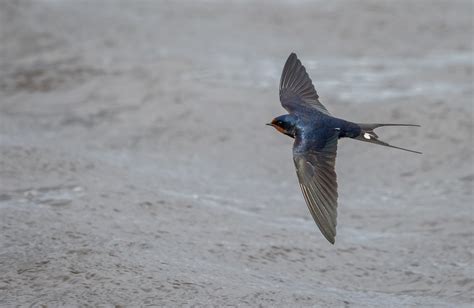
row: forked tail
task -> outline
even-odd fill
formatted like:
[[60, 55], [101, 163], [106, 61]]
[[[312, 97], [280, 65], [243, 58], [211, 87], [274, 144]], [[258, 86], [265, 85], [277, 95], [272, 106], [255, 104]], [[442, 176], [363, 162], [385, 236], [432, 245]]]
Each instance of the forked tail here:
[[361, 133], [358, 136], [353, 139], [355, 139], [367, 142], [381, 145], [410, 152], [419, 154], [423, 153], [416, 151], [391, 145], [385, 142], [378, 139], [378, 136], [373, 130], [379, 127], [388, 126], [403, 126], [420, 127], [420, 125], [408, 124], [378, 124], [374, 123], [368, 124], [358, 124], [361, 129]]

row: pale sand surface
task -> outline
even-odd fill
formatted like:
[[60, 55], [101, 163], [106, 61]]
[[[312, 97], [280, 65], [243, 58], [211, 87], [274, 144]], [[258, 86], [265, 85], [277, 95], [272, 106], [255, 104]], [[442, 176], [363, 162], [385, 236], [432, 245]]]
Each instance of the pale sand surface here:
[[[0, 306], [175, 306], [190, 305], [290, 307], [309, 306], [391, 307], [412, 306], [469, 307], [474, 298], [473, 131], [473, 10], [471, 1], [290, 1], [264, 3], [205, 1], [62, 1], [0, 1]], [[334, 247], [323, 238], [310, 216], [298, 187], [291, 155], [292, 140], [263, 125], [284, 111], [279, 104], [277, 87], [282, 65], [291, 51], [296, 51], [309, 71], [324, 104], [335, 115], [359, 122], [405, 122], [422, 124], [422, 128], [386, 128], [378, 132], [391, 143], [425, 152], [422, 156], [344, 139], [338, 149], [339, 202], [338, 233]]]

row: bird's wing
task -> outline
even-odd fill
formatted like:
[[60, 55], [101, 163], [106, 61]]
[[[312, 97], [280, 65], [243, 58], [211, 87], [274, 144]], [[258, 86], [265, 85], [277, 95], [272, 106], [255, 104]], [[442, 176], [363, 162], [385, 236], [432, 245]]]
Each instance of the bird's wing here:
[[335, 241], [337, 220], [337, 200], [338, 196], [337, 189], [337, 179], [335, 171], [335, 164], [338, 138], [338, 134], [336, 133], [320, 146], [316, 145], [316, 142], [305, 142], [296, 140], [293, 151], [294, 161], [299, 182], [306, 203], [314, 220], [322, 233], [329, 242], [333, 244]]
[[298, 108], [305, 107], [311, 107], [325, 114], [329, 115], [328, 111], [318, 100], [319, 97], [305, 68], [297, 57], [295, 53], [291, 53], [286, 62], [281, 77], [279, 94], [280, 92], [280, 100], [283, 107], [290, 113], [298, 110]]

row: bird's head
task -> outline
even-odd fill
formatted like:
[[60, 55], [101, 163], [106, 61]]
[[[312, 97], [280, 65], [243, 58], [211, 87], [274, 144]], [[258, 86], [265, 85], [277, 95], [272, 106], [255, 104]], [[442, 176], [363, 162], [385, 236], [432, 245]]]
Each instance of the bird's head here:
[[273, 119], [270, 123], [265, 124], [273, 127], [280, 132], [293, 138], [295, 137], [296, 130], [295, 121], [294, 117], [290, 115], [283, 115]]

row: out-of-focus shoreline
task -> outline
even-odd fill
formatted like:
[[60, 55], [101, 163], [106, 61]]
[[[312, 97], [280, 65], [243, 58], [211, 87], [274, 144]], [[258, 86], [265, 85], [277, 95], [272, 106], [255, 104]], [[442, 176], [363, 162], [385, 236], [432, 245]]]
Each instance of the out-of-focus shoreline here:
[[[473, 301], [473, 148], [472, 5], [469, 1], [323, 2], [275, 2], [264, 4], [231, 3], [153, 2], [18, 1], [0, 3], [0, 298], [0, 306], [91, 306], [104, 305], [129, 306], [152, 305], [173, 307], [191, 305], [290, 307], [309, 306], [419, 306], [469, 307]], [[327, 243], [313, 222], [299, 190], [291, 156], [292, 140], [264, 126], [273, 117], [285, 113], [278, 101], [278, 77], [287, 55], [296, 51], [309, 72], [323, 103], [336, 116], [359, 122], [402, 122], [420, 124], [422, 128], [383, 128], [378, 135], [393, 144], [424, 152], [422, 156], [350, 140], [339, 141], [337, 167], [339, 187], [338, 231], [335, 247]]]

